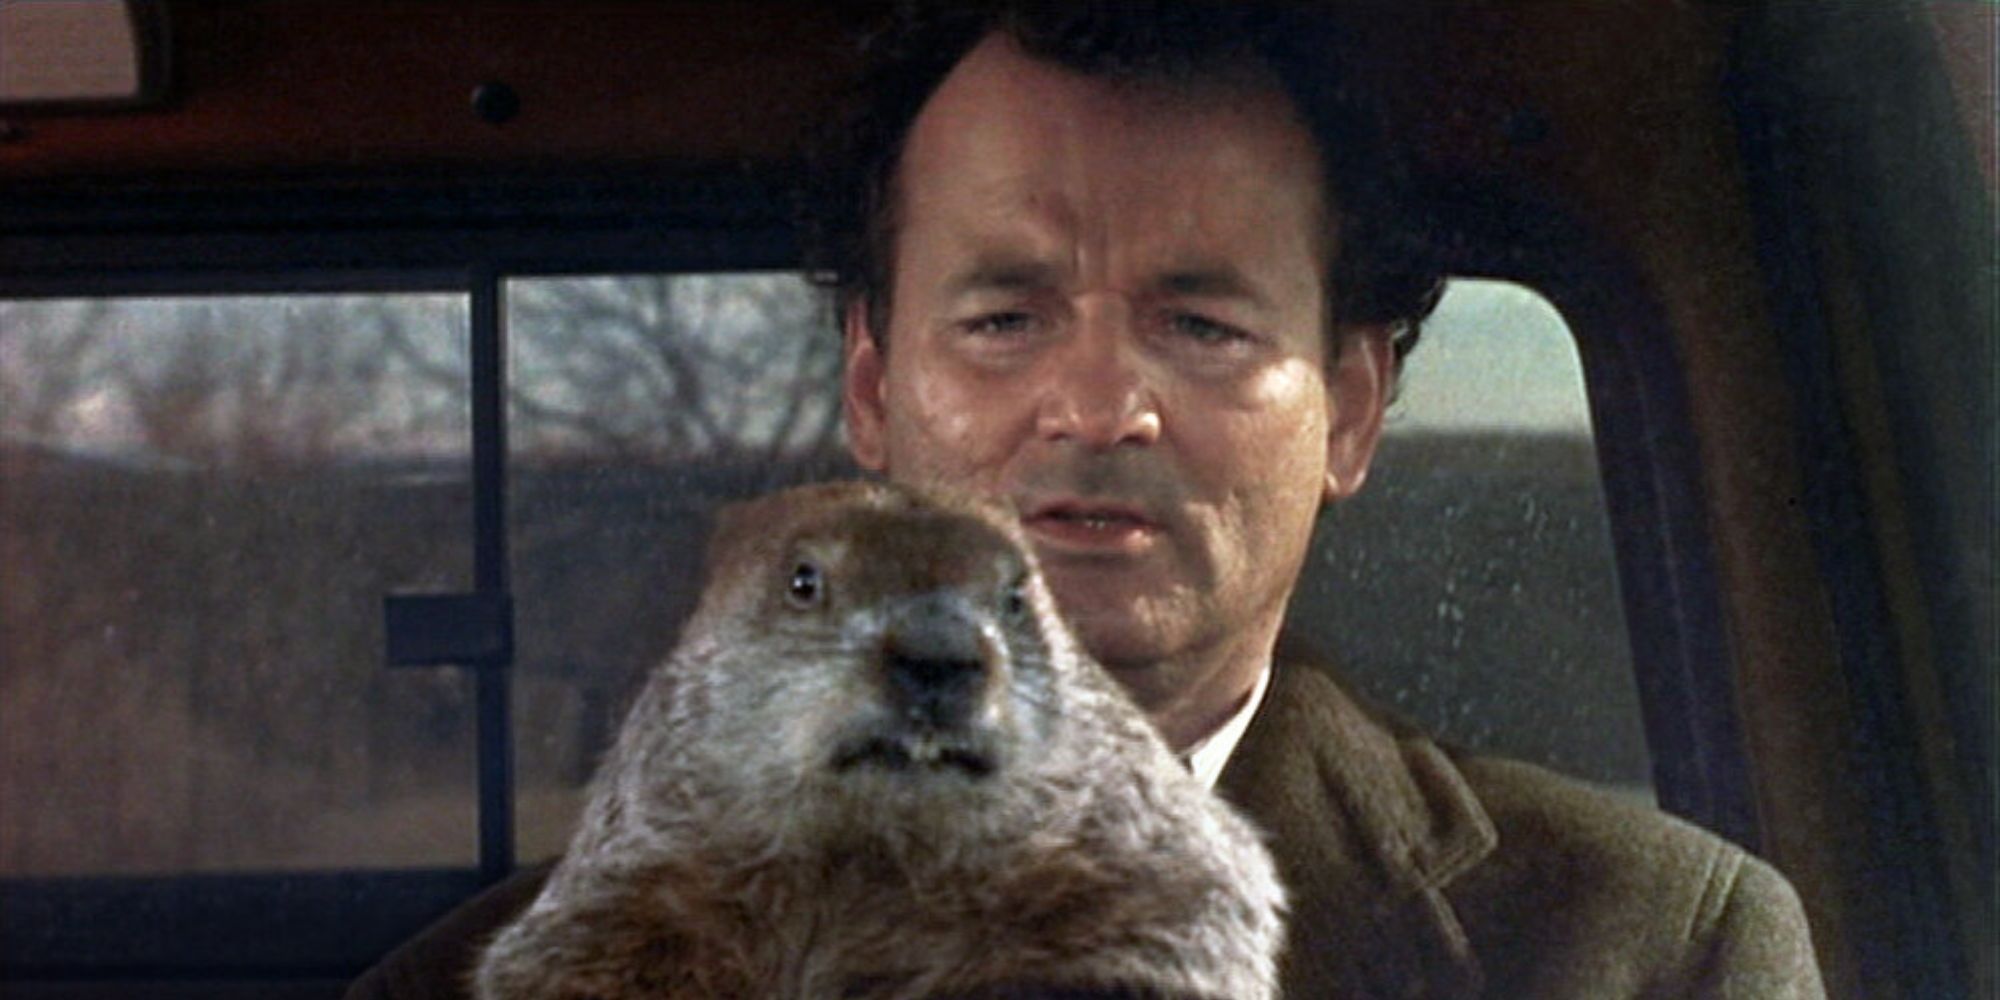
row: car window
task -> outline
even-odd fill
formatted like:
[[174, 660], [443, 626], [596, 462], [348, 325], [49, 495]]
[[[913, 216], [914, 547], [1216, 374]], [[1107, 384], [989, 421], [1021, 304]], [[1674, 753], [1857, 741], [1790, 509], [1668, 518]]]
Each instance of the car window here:
[[474, 858], [470, 686], [458, 671], [384, 671], [381, 597], [391, 591], [463, 588], [470, 562], [465, 297], [446, 294], [318, 294], [0, 301], [0, 864], [0, 876], [35, 876], [465, 866]]
[[[792, 482], [850, 473], [838, 430], [839, 346], [821, 293], [794, 274], [518, 278], [509, 283], [511, 522], [518, 644], [514, 692], [519, 807], [516, 827], [522, 858], [552, 855], [563, 847], [586, 781], [641, 673], [668, 649], [695, 595], [701, 539], [718, 504]], [[1291, 613], [1291, 632], [1328, 658], [1366, 696], [1459, 745], [1517, 755], [1650, 799], [1649, 769], [1576, 350], [1557, 312], [1530, 289], [1496, 281], [1454, 281], [1405, 374], [1377, 466], [1361, 496], [1327, 513]]]
[[[465, 295], [392, 293], [19, 300], [0, 306], [0, 762], [0, 876], [467, 866], [476, 855], [474, 696], [467, 670], [386, 668], [381, 600], [392, 593], [465, 591], [470, 574], [467, 301]], [[851, 474], [838, 425], [839, 347], [822, 293], [794, 273], [517, 277], [504, 282], [508, 523], [515, 634], [512, 692], [517, 855], [530, 860], [562, 849], [586, 782], [642, 672], [668, 650], [693, 599], [708, 520], [721, 503], [799, 481]], [[1408, 365], [1368, 487], [1326, 514], [1291, 610], [1290, 632], [1370, 699], [1460, 746], [1515, 755], [1649, 797], [1649, 769], [1576, 351], [1557, 313], [1531, 290], [1501, 282], [1455, 281]]]
[[1583, 377], [1574, 339], [1556, 309], [1533, 290], [1508, 282], [1454, 279], [1408, 361], [1369, 480], [1358, 496], [1327, 511], [1291, 608], [1289, 627], [1374, 703], [1418, 723], [1448, 744], [1535, 761], [1652, 801], [1650, 767]]
[[563, 848], [587, 782], [644, 670], [667, 652], [698, 590], [702, 546], [712, 514], [722, 503], [793, 483], [849, 473], [838, 425], [839, 345], [820, 292], [794, 273], [518, 278], [507, 283], [510, 538], [517, 623], [514, 698], [517, 796], [516, 835], [522, 859], [553, 855]]

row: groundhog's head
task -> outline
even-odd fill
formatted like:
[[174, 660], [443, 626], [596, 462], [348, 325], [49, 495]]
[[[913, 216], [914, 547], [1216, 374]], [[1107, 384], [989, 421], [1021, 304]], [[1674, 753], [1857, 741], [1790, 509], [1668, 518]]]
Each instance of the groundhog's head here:
[[667, 671], [677, 739], [694, 742], [726, 800], [782, 807], [784, 826], [859, 819], [872, 823], [901, 811], [964, 822], [994, 803], [996, 785], [1019, 782], [1063, 726], [1063, 701], [1075, 694], [1057, 674], [1076, 658], [1012, 513], [987, 501], [882, 484], [851, 482], [800, 488], [732, 507], [720, 519], [710, 550], [708, 588]]

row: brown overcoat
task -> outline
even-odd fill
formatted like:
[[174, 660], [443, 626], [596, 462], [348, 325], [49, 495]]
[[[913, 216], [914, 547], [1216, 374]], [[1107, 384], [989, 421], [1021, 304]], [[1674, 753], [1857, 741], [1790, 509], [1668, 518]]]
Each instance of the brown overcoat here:
[[[1317, 669], [1280, 666], [1266, 700], [1224, 772], [1220, 788], [1266, 831], [1294, 901], [1284, 980], [1290, 998], [1743, 998], [1815, 998], [1823, 995], [1803, 913], [1791, 887], [1769, 866], [1700, 829], [1534, 767], [1502, 760], [1449, 754], [1427, 739], [1374, 719]], [[549, 867], [524, 872], [463, 906], [388, 957], [352, 985], [349, 1000], [459, 998], [477, 947], [533, 900]]]

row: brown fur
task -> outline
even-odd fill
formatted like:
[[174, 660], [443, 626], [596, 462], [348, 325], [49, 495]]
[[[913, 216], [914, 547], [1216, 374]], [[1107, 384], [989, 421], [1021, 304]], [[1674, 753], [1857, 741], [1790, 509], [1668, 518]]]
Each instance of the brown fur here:
[[[876, 484], [846, 483], [794, 489], [727, 511], [710, 552], [710, 582], [678, 648], [650, 677], [593, 785], [581, 828], [540, 898], [484, 952], [475, 983], [481, 998], [879, 998], [1061, 996], [1272, 998], [1284, 895], [1256, 832], [1187, 773], [1112, 679], [1079, 651], [1058, 618], [1012, 515], [983, 502]], [[936, 724], [900, 696], [885, 664], [910, 642], [958, 649], [980, 665], [963, 723]], [[820, 587], [805, 599], [792, 586], [802, 562], [817, 569]]]

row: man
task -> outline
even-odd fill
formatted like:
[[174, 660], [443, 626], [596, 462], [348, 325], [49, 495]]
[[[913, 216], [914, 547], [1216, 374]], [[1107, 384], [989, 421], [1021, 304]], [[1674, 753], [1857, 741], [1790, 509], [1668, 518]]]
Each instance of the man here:
[[[1457, 756], [1362, 709], [1308, 664], [1273, 663], [1280, 625], [1320, 506], [1352, 495], [1364, 481], [1401, 356], [1435, 299], [1437, 279], [1395, 253], [1394, 163], [1304, 27], [1239, 9], [1048, 10], [1030, 6], [940, 14], [892, 40], [845, 147], [819, 172], [817, 256], [841, 294], [846, 356], [844, 408], [856, 460], [895, 479], [970, 487], [1015, 501], [1063, 612], [1192, 766], [1266, 829], [1294, 900], [1285, 978], [1287, 996], [1454, 997], [1820, 996], [1821, 991], [1798, 901], [1773, 870], [1703, 832], [1520, 764]], [[462, 969], [476, 934], [507, 920], [532, 895], [533, 880], [460, 914], [357, 985], [356, 995], [434, 995], [439, 970]]]

